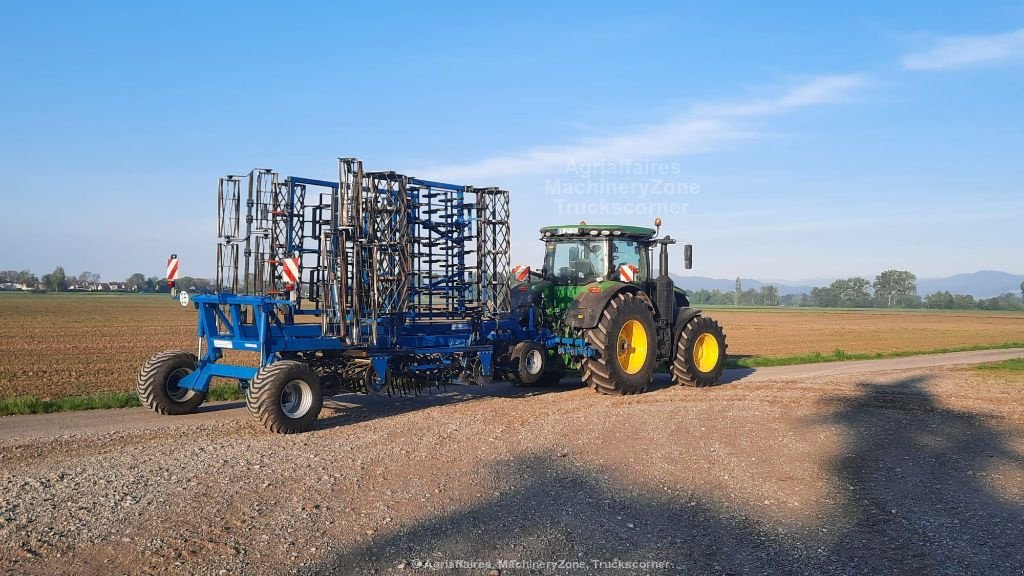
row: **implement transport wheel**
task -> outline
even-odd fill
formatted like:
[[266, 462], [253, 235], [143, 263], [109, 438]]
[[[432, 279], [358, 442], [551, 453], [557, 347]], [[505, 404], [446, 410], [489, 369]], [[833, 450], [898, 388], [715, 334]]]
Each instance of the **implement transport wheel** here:
[[160, 414], [169, 415], [181, 415], [195, 412], [205, 399], [206, 393], [179, 387], [178, 383], [197, 368], [198, 363], [196, 355], [182, 351], [170, 350], [158, 353], [149, 359], [143, 366], [138, 375], [137, 384], [137, 393], [142, 404]]
[[523, 341], [516, 344], [511, 351], [513, 361], [517, 367], [515, 374], [519, 383], [525, 386], [535, 385], [543, 379], [547, 366], [547, 351], [540, 344], [530, 341]]
[[261, 368], [250, 384], [246, 400], [249, 413], [271, 432], [286, 434], [303, 432], [309, 429], [317, 418], [322, 407], [323, 401], [320, 379], [305, 363], [291, 360], [281, 360]]
[[727, 345], [725, 335], [720, 325], [713, 319], [701, 316], [695, 316], [684, 326], [676, 348], [676, 354], [670, 369], [673, 382], [677, 384], [698, 387], [712, 386], [718, 383], [725, 366]]
[[632, 294], [620, 293], [608, 303], [597, 326], [587, 331], [584, 337], [598, 353], [596, 357], [584, 359], [582, 363], [582, 376], [585, 383], [596, 391], [605, 394], [624, 395], [644, 392], [651, 382], [656, 361], [657, 336], [652, 307], [642, 299]]

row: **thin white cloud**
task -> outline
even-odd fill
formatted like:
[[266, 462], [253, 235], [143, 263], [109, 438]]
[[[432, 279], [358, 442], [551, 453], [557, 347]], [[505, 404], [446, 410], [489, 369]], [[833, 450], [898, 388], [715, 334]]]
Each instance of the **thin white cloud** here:
[[672, 117], [661, 123], [631, 128], [617, 134], [583, 139], [571, 144], [535, 147], [521, 152], [499, 155], [466, 164], [430, 167], [414, 172], [438, 179], [479, 180], [514, 175], [536, 174], [563, 170], [572, 163], [579, 165], [606, 161], [647, 160], [695, 154], [715, 150], [730, 142], [757, 137], [757, 132], [744, 125], [741, 120], [779, 115], [796, 109], [843, 101], [867, 82], [863, 76], [850, 74], [816, 77], [797, 85], [774, 97], [737, 102], [728, 102], [696, 105], [686, 112]]
[[914, 70], [941, 70], [999, 63], [1024, 56], [1024, 27], [1011, 32], [988, 35], [942, 37], [937, 39], [931, 47], [925, 50], [903, 56], [902, 64], [905, 69]]

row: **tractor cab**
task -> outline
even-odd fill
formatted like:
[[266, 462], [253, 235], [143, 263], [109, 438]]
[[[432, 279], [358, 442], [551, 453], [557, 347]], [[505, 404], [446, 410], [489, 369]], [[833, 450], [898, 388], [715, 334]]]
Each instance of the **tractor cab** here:
[[[517, 283], [512, 290], [513, 319], [529, 333], [540, 333], [536, 340], [545, 346], [535, 349], [532, 344], [520, 344], [510, 352], [511, 363], [518, 366], [520, 382], [537, 381], [545, 374], [560, 374], [566, 367], [579, 370], [584, 381], [597, 391], [610, 394], [633, 394], [648, 389], [657, 362], [668, 364], [674, 382], [692, 386], [708, 386], [717, 383], [724, 367], [726, 348], [725, 336], [719, 324], [690, 305], [684, 292], [676, 287], [669, 273], [668, 247], [677, 242], [669, 236], [659, 237], [660, 217], [653, 228], [631, 226], [586, 224], [543, 227], [540, 231], [545, 247], [543, 266], [539, 274], [522, 265], [512, 269]], [[683, 244], [685, 269], [692, 268], [692, 246]], [[653, 248], [659, 248], [657, 272], [653, 268]]]
[[574, 226], [553, 226], [542, 228], [541, 233], [545, 246], [545, 255], [541, 276], [555, 285], [570, 286], [580, 286], [608, 280], [640, 284], [649, 280], [651, 263], [650, 251], [656, 231], [650, 228], [629, 226], [579, 224]]

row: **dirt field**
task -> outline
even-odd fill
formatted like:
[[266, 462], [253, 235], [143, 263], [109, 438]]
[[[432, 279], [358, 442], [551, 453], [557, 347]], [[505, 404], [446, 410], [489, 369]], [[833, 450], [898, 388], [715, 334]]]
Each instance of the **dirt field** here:
[[[169, 348], [195, 350], [195, 310], [183, 308], [166, 296], [110, 295], [29, 295], [0, 293], [0, 397], [28, 394], [48, 398], [108, 391], [132, 390], [138, 368], [152, 353]], [[839, 347], [848, 352], [888, 352], [1024, 341], [1024, 314], [980, 312], [912, 312], [768, 310], [709, 310], [726, 328], [730, 355], [779, 356], [817, 352], [828, 353]]]
[[467, 562], [520, 562], [532, 569], [503, 568], [499, 574], [674, 574], [686, 573], [1018, 574], [1024, 558], [1024, 373], [982, 373], [970, 368], [941, 368], [816, 378], [736, 381], [704, 391], [666, 386], [636, 397], [602, 397], [566, 382], [558, 388], [530, 393], [503, 385], [459, 388], [450, 394], [401, 399], [344, 396], [330, 403], [316, 432], [288, 437], [266, 434], [238, 410], [239, 419], [182, 426], [0, 442], [0, 562], [10, 573], [139, 574], [496, 574], [484, 568], [437, 570]]
[[963, 311], [887, 311], [877, 310], [837, 311], [786, 309], [741, 310], [713, 309], [706, 312], [719, 320], [727, 330], [730, 353], [758, 356], [785, 356], [815, 352], [828, 353], [838, 348], [850, 353], [868, 353], [931, 350], [982, 344], [998, 344], [1008, 342], [1024, 342], [1024, 314], [1011, 312]]

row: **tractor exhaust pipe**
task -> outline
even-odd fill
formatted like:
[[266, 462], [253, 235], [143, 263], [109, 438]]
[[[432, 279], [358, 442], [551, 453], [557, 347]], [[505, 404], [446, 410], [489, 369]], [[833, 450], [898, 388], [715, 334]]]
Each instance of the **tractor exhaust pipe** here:
[[674, 283], [669, 276], [669, 268], [668, 245], [676, 243], [671, 237], [667, 236], [656, 241], [660, 244], [659, 265], [659, 276], [655, 279], [654, 286], [655, 306], [658, 312], [659, 316], [671, 322], [674, 317], [675, 304]]
[[667, 247], [667, 243], [662, 242], [659, 257], [659, 276], [668, 276], [669, 270], [669, 260]]

